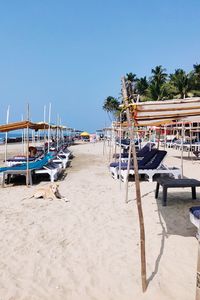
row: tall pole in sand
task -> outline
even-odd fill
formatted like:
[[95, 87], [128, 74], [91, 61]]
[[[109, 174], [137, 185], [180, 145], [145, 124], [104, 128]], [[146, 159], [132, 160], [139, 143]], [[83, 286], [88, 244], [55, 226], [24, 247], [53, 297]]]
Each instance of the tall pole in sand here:
[[46, 136], [46, 129], [45, 125], [46, 121], [46, 105], [44, 105], [44, 152], [45, 154], [45, 150]]
[[[138, 166], [136, 152], [134, 143], [133, 142], [132, 146], [130, 142], [130, 147], [132, 151], [134, 164], [135, 181], [136, 195], [137, 206], [139, 218], [140, 236], [140, 242], [141, 262], [141, 270], [142, 288], [143, 292], [145, 292], [147, 288], [146, 269], [146, 265], [145, 244], [145, 234], [144, 223], [142, 207], [141, 196], [139, 178], [138, 170]], [[125, 76], [122, 79], [122, 90], [124, 102], [126, 106], [126, 112], [129, 130], [130, 132], [130, 141], [134, 140], [133, 139], [133, 130], [131, 122], [130, 111], [128, 105], [128, 97], [125, 80]]]
[[30, 114], [29, 109], [29, 104], [27, 104], [27, 169], [26, 184], [28, 187], [29, 183], [29, 112]]
[[51, 103], [49, 103], [49, 118], [48, 123], [49, 121], [48, 134], [48, 152], [49, 154], [50, 146], [50, 129], [51, 115]]
[[[7, 160], [7, 146], [8, 136], [8, 132], [6, 132], [5, 137], [5, 163]], [[9, 120], [10, 106], [11, 105], [8, 105], [6, 117], [6, 124], [8, 124]]]
[[184, 136], [183, 138], [184, 134], [184, 124], [182, 121], [181, 139], [181, 178], [183, 178], [183, 140]]

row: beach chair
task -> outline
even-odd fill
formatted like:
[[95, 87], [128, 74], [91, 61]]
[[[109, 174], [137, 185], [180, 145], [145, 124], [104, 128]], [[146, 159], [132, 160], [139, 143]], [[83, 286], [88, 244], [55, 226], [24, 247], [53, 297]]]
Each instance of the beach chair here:
[[191, 223], [196, 227], [197, 227], [197, 232], [196, 236], [199, 240], [200, 230], [200, 206], [194, 206], [196, 207], [191, 207], [189, 210], [189, 215]]
[[39, 160], [33, 162], [29, 162], [27, 171], [27, 163], [24, 163], [17, 165], [9, 167], [4, 167], [0, 168], [0, 173], [2, 176], [2, 186], [4, 186], [5, 182], [5, 177], [7, 176], [9, 180], [10, 178], [10, 176], [13, 175], [23, 175], [28, 176], [28, 180], [29, 184], [32, 184], [32, 172], [40, 169], [47, 165], [49, 161], [53, 158], [50, 154], [47, 154], [45, 157]]
[[[138, 167], [141, 166], [141, 167], [143, 166], [152, 160], [155, 155], [158, 151], [157, 149], [152, 149], [151, 151], [147, 151], [142, 159], [138, 160]], [[120, 163], [118, 162], [114, 163], [111, 163], [110, 166], [110, 171], [114, 179], [117, 179], [119, 176]], [[122, 162], [121, 165], [121, 170], [127, 170], [128, 163], [126, 162]], [[130, 169], [134, 169], [133, 163], [131, 161]]]
[[[144, 164], [143, 162], [141, 165], [139, 161], [138, 164], [138, 173], [141, 174], [147, 175], [150, 182], [154, 181], [153, 180], [154, 175], [159, 174], [166, 174], [174, 176], [176, 178], [178, 178], [181, 174], [181, 172], [179, 168], [175, 168], [175, 167], [170, 168], [163, 164], [163, 161], [166, 156], [167, 152], [163, 150], [157, 150], [157, 151], [151, 160]], [[126, 181], [127, 177], [127, 168], [123, 167], [121, 169], [121, 177], [122, 181]], [[129, 171], [130, 176], [131, 175], [134, 175], [134, 167], [131, 167]]]

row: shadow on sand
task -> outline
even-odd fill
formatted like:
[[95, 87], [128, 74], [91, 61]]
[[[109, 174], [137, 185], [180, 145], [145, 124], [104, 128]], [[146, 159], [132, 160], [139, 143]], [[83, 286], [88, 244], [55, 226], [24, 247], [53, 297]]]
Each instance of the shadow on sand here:
[[[154, 269], [153, 271], [147, 280], [148, 284], [153, 280], [156, 275], [158, 271], [160, 262], [164, 251], [166, 238], [167, 238], [171, 235], [179, 235], [185, 237], [194, 237], [196, 233], [196, 229], [191, 223], [189, 219], [189, 208], [196, 205], [200, 205], [200, 201], [196, 200], [191, 200], [191, 192], [185, 190], [179, 193], [169, 192], [168, 199], [168, 203], [166, 207], [162, 207], [162, 200], [161, 202], [162, 192], [156, 201], [157, 203], [157, 212], [160, 225], [161, 229], [160, 235], [161, 235], [160, 247], [155, 263]], [[197, 199], [200, 199], [200, 193], [197, 193]]]

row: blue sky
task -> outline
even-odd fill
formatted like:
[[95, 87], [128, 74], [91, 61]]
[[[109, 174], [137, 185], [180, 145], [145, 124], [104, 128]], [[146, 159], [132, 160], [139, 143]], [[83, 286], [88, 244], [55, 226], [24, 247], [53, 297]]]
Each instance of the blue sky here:
[[128, 72], [134, 72], [139, 76], [150, 75], [151, 69], [157, 65], [163, 65], [169, 73], [180, 67], [187, 71], [191, 70], [194, 63], [200, 63], [200, 0], [170, 0], [166, 1], [156, 0], [84, 0], [71, 1], [57, 0], [12, 1], [0, 1], [0, 101], [1, 105], [0, 114], [0, 123], [5, 123], [5, 116], [7, 105], [11, 104], [10, 115], [10, 121], [20, 120], [26, 109], [26, 102], [30, 103], [32, 121], [39, 121], [43, 119], [43, 107], [51, 101], [54, 123], [58, 113], [64, 124], [91, 132], [110, 123], [102, 109], [102, 105], [105, 98], [110, 95], [118, 97], [120, 89], [120, 77]]

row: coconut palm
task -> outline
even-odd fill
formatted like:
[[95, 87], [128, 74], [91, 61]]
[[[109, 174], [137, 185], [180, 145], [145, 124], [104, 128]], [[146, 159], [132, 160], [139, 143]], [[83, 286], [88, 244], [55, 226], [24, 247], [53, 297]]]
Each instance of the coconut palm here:
[[135, 88], [136, 86], [136, 90], [138, 94], [142, 96], [146, 96], [148, 87], [149, 87], [149, 84], [147, 80], [146, 75], [145, 77], [141, 77], [141, 78], [137, 80], [136, 84]]
[[108, 114], [110, 121], [112, 121], [112, 119], [110, 115], [111, 113], [114, 116], [118, 110], [119, 108], [119, 103], [120, 105], [119, 101], [115, 98], [111, 96], [108, 96], [104, 101], [103, 107], [103, 111], [104, 109]]
[[153, 68], [151, 71], [153, 75], [152, 76], [152, 81], [156, 82], [157, 84], [161, 85], [165, 83], [167, 79], [167, 73], [164, 72], [167, 70], [160, 65], [158, 66], [156, 66], [154, 70]]
[[180, 98], [184, 98], [187, 97], [188, 92], [191, 90], [191, 79], [188, 73], [187, 75], [186, 72], [182, 69], [176, 69], [174, 74], [171, 74], [170, 76], [170, 80], [173, 85], [174, 85], [175, 89], [176, 87], [177, 95], [178, 93]]
[[135, 84], [137, 80], [136, 75], [137, 74], [134, 74], [130, 72], [131, 73], [127, 73], [125, 78], [126, 82], [127, 91], [129, 100], [130, 101], [132, 100], [134, 95], [135, 89]]
[[167, 79], [167, 74], [165, 73], [166, 69], [165, 69], [160, 65], [158, 66], [156, 66], [155, 69], [153, 69], [151, 70], [152, 74], [150, 81], [149, 90], [148, 88], [149, 95], [152, 100], [160, 100], [164, 98], [165, 92], [164, 84], [166, 83]]
[[193, 67], [194, 69], [192, 73], [193, 73], [192, 80], [193, 78], [193, 89], [199, 92], [200, 88], [200, 64], [194, 64]]

